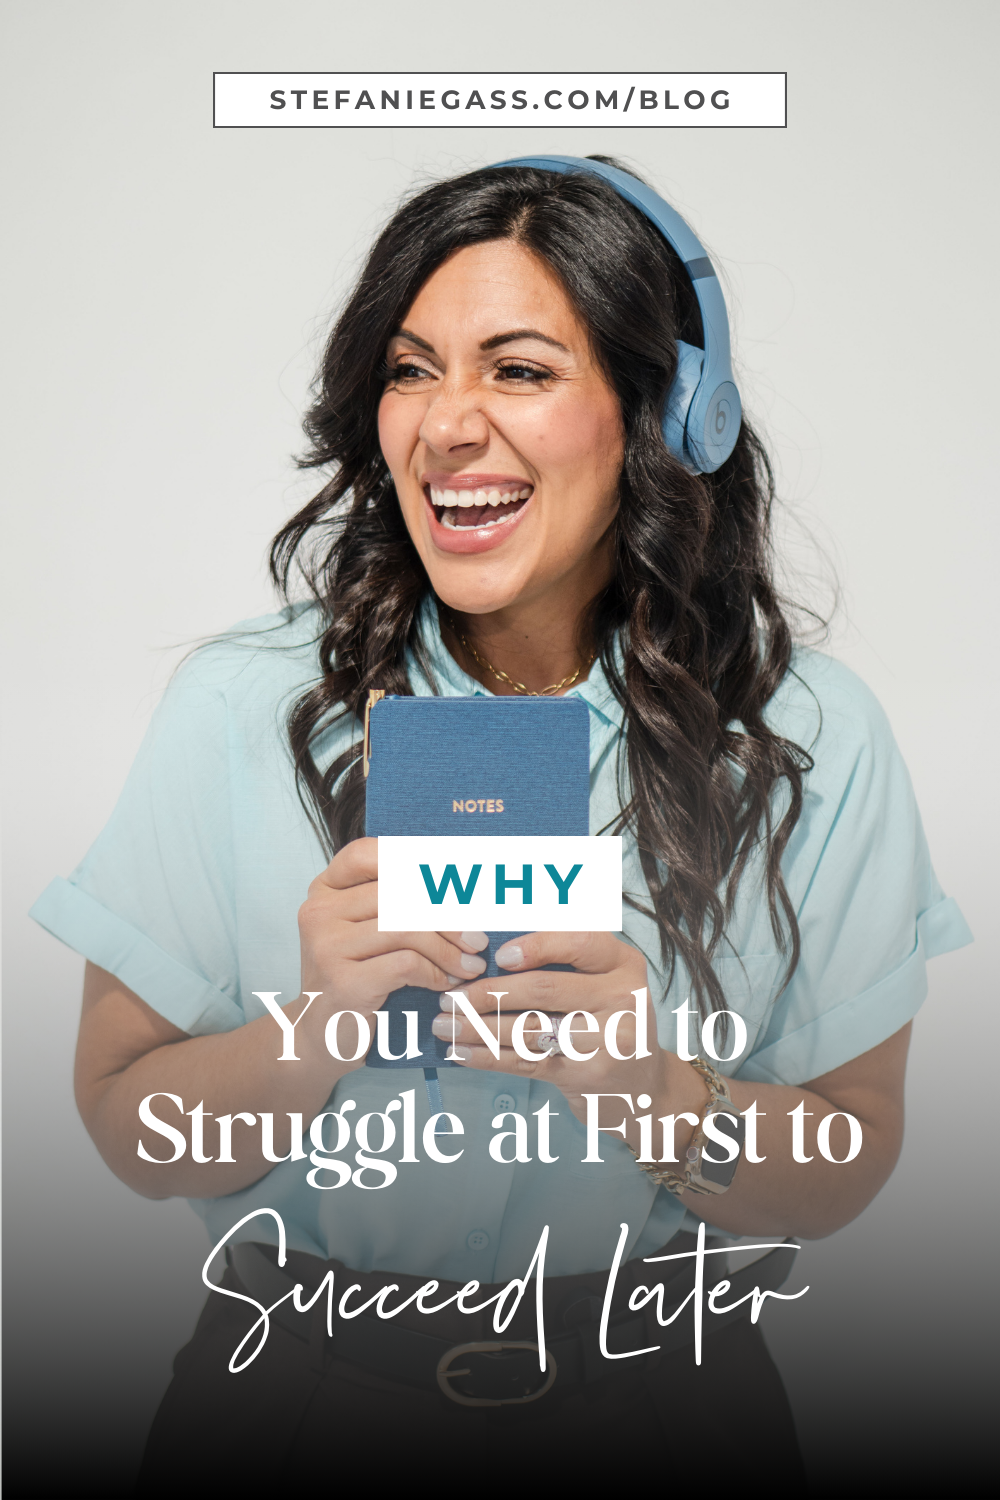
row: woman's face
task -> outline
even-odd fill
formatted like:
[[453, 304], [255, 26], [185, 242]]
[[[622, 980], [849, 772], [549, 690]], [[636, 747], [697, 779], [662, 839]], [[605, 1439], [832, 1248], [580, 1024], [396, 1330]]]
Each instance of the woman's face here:
[[439, 598], [462, 613], [485, 614], [556, 591], [585, 605], [611, 574], [610, 526], [617, 507], [624, 446], [619, 402], [593, 356], [588, 334], [555, 275], [540, 258], [512, 241], [494, 241], [453, 252], [424, 285], [386, 351], [390, 377], [379, 407], [379, 438], [411, 536]]

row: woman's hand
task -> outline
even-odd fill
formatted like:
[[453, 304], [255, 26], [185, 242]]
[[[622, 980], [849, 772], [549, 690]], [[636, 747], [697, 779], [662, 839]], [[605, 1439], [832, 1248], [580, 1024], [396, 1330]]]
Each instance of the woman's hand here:
[[[542, 1078], [560, 1089], [574, 1114], [583, 1122], [587, 1117], [586, 1094], [646, 1096], [662, 1113], [704, 1109], [708, 1090], [695, 1071], [658, 1045], [654, 1010], [648, 997], [646, 960], [640, 951], [609, 933], [587, 933], [532, 933], [507, 944], [497, 952], [497, 964], [507, 972], [501, 977], [448, 987], [461, 989], [495, 1036], [499, 1022], [500, 1056], [497, 1060], [469, 1020], [448, 1011], [437, 1016], [432, 1029], [439, 1038], [455, 1042], [455, 1055], [465, 1066]], [[596, 1019], [596, 1029], [587, 1030], [584, 1016], [574, 1017], [569, 1027], [571, 1045], [588, 1059], [574, 1059], [538, 1038], [554, 1035], [563, 1019], [574, 1011], [587, 1011]], [[632, 1118], [621, 1100], [601, 1100], [600, 1124], [620, 1122], [623, 1113]], [[519, 1025], [527, 1051], [538, 1051], [537, 1060], [526, 1060], [513, 1049], [515, 1023]], [[646, 1057], [635, 1057], [639, 1024], [645, 1032]], [[606, 1047], [608, 1022], [622, 1011], [610, 1039], [620, 1057]], [[575, 972], [546, 971], [539, 966], [552, 963], [572, 964]], [[637, 1128], [627, 1137], [638, 1146]], [[634, 1113], [648, 1112], [649, 1105], [642, 1105]], [[518, 1023], [518, 1015], [533, 1013]]]
[[379, 1009], [391, 991], [407, 985], [441, 991], [463, 986], [483, 973], [487, 964], [476, 952], [488, 944], [485, 933], [385, 932], [378, 931], [378, 840], [367, 836], [345, 846], [310, 886], [308, 896], [299, 913], [303, 993], [321, 991], [320, 1013], [326, 1015], [349, 1008], [367, 1016]]

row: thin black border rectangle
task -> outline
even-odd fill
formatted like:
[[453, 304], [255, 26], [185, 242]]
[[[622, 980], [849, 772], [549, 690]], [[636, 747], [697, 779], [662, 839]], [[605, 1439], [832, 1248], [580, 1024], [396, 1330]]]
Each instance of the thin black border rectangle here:
[[[269, 76], [276, 73], [294, 76], [299, 73], [321, 76], [369, 76], [372, 72], [390, 71], [400, 76], [424, 77], [433, 70], [294, 70], [284, 68], [271, 70], [214, 70], [212, 76], [212, 129], [253, 130], [259, 129], [330, 130], [364, 129], [369, 130], [405, 128], [412, 129], [546, 129], [550, 125], [536, 124], [506, 124], [493, 128], [464, 121], [450, 126], [436, 125], [400, 127], [398, 123], [332, 126], [327, 124], [286, 126], [272, 125], [237, 125], [221, 126], [216, 123], [215, 79], [219, 76]], [[784, 81], [783, 109], [785, 118], [783, 125], [754, 125], [736, 126], [719, 123], [715, 125], [651, 124], [633, 126], [594, 124], [552, 124], [551, 128], [560, 130], [613, 129], [617, 128], [682, 130], [687, 129], [771, 130], [788, 128], [787, 71], [762, 69], [758, 70], [704, 69], [700, 70], [680, 70], [659, 75], [672, 77], [699, 76], [705, 73], [718, 72], [733, 76], [781, 76]], [[558, 70], [444, 70], [449, 77], [476, 76], [507, 76], [516, 71], [523, 76], [558, 76]], [[609, 70], [562, 70], [576, 76], [605, 76]], [[652, 76], [648, 73], [622, 71], [621, 76]]]

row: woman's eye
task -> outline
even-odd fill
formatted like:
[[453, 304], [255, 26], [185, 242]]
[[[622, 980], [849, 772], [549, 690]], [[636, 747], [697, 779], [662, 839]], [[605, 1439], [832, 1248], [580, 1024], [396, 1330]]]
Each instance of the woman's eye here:
[[501, 380], [516, 383], [537, 384], [551, 378], [551, 372], [545, 368], [516, 363], [511, 363], [496, 366], [497, 377]]
[[425, 377], [429, 374], [424, 368], [408, 361], [403, 360], [398, 362], [389, 369], [389, 378], [396, 382], [403, 382], [417, 380]]

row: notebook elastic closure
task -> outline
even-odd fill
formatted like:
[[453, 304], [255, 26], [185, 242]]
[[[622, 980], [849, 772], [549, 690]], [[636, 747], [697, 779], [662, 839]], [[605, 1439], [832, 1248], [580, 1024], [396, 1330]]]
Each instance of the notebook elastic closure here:
[[375, 689], [369, 689], [364, 715], [363, 758], [363, 775], [366, 780], [369, 773], [371, 751], [370, 728], [370, 716], [373, 705], [386, 696], [385, 690]]

